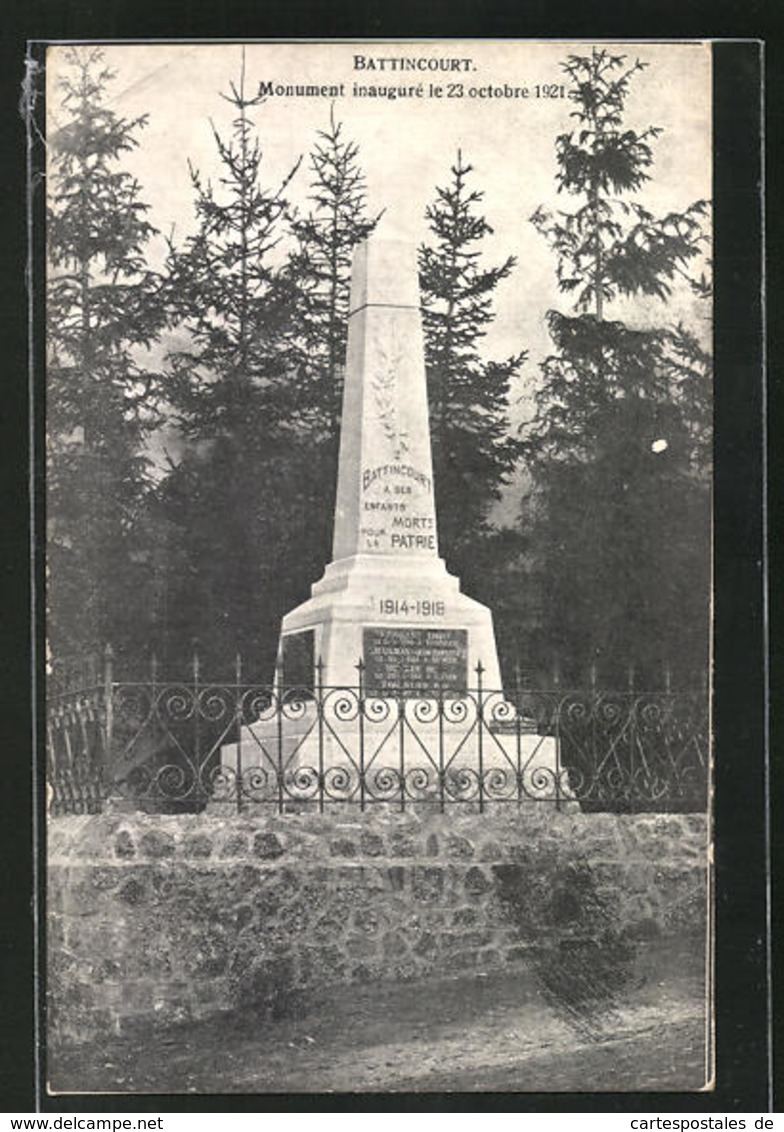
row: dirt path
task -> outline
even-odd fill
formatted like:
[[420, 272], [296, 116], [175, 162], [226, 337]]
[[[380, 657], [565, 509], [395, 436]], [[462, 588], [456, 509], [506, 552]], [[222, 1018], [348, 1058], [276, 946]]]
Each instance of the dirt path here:
[[692, 958], [659, 950], [650, 954], [635, 986], [613, 1001], [562, 1001], [531, 972], [486, 977], [445, 979], [425, 983], [326, 989], [305, 1016], [272, 1021], [251, 1010], [223, 1015], [206, 1023], [180, 1026], [162, 1034], [72, 1050], [52, 1058], [49, 1077], [54, 1091], [145, 1093], [415, 1092], [420, 1091], [557, 1091], [645, 1089], [700, 1089], [705, 1081], [705, 1011], [701, 968]]

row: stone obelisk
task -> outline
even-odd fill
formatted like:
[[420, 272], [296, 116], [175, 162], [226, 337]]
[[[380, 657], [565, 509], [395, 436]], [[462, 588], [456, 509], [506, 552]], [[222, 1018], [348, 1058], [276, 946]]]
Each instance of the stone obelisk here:
[[322, 684], [332, 686], [356, 686], [361, 660], [368, 689], [375, 695], [445, 691], [458, 694], [475, 685], [477, 664], [482, 664], [484, 687], [498, 689], [501, 684], [490, 609], [461, 593], [458, 579], [448, 573], [438, 551], [422, 325], [416, 258], [412, 245], [374, 238], [356, 247], [353, 263], [332, 562], [312, 588], [312, 597], [283, 618], [278, 663], [278, 681], [283, 684], [312, 683], [312, 667], [320, 657]]

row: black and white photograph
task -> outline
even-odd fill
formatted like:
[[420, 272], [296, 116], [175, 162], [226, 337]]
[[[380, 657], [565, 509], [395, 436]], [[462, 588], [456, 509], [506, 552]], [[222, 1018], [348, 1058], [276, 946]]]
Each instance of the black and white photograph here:
[[304, 40], [295, 41], [54, 43], [45, 48], [46, 448], [46, 1089], [49, 1095], [709, 1092], [715, 1088], [714, 903], [712, 896], [713, 83], [710, 41]]

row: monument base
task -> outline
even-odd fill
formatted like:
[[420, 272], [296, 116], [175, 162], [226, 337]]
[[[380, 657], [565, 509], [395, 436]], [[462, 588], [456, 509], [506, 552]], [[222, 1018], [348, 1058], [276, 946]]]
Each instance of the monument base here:
[[317, 700], [287, 696], [269, 707], [269, 716], [241, 730], [240, 742], [221, 748], [222, 788], [227, 795], [254, 801], [346, 801], [363, 803], [433, 801], [541, 801], [572, 797], [566, 772], [561, 768], [556, 738], [536, 734], [501, 696], [490, 697], [479, 706], [474, 693], [460, 700], [360, 698], [356, 689], [328, 689]]
[[[488, 689], [499, 690], [501, 681], [490, 609], [460, 592], [458, 579], [448, 573], [443, 560], [432, 555], [399, 555], [359, 554], [329, 563], [321, 580], [313, 585], [311, 598], [283, 617], [279, 661], [279, 682], [285, 686], [312, 682], [313, 675], [307, 668], [318, 659], [321, 664], [320, 680], [323, 686], [354, 686], [359, 684], [359, 662], [372, 667], [365, 630], [427, 630], [438, 655], [424, 658], [424, 667], [416, 668], [411, 656], [396, 664], [388, 650], [382, 662], [387, 676], [382, 690], [461, 691], [477, 683], [477, 668], [481, 664], [481, 682]], [[454, 637], [455, 632], [465, 634], [464, 644]], [[398, 678], [389, 683], [390, 666]], [[375, 635], [373, 643], [383, 642], [383, 635]], [[458, 678], [457, 667], [466, 673]], [[453, 646], [451, 659], [447, 645]]]
[[279, 803], [348, 801], [352, 802], [477, 801], [537, 801], [572, 797], [555, 738], [536, 734], [534, 722], [524, 720], [503, 694], [490, 609], [460, 592], [458, 579], [447, 572], [443, 560], [433, 555], [358, 554], [332, 562], [312, 589], [312, 597], [283, 618], [275, 687], [255, 722], [242, 728], [239, 742], [221, 748], [222, 787], [228, 796]]

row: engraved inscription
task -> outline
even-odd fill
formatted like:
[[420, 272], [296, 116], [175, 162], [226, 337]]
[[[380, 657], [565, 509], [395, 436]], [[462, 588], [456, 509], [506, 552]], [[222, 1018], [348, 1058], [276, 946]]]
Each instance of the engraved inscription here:
[[421, 696], [434, 696], [441, 692], [464, 695], [467, 688], [467, 631], [458, 629], [371, 627], [363, 630], [363, 645], [365, 672], [365, 688], [368, 695], [381, 696], [403, 692]]
[[380, 612], [387, 615], [404, 616], [440, 617], [445, 615], [445, 602], [419, 598], [379, 598], [378, 603]]
[[427, 552], [437, 551], [436, 523], [433, 511], [432, 484], [431, 478], [410, 464], [396, 462], [363, 468], [362, 477], [362, 512], [359, 531], [361, 549], [385, 553], [410, 551]]

